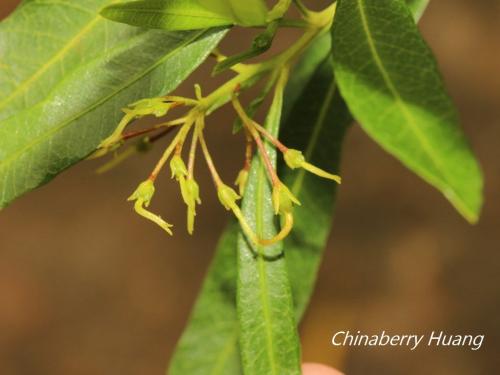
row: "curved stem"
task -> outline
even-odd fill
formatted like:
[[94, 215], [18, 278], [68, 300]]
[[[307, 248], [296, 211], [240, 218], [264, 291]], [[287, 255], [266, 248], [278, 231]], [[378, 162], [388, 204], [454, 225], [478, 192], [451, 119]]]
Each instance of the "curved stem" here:
[[291, 212], [287, 212], [286, 214], [285, 212], [284, 223], [280, 231], [277, 235], [270, 239], [259, 239], [259, 243], [262, 245], [267, 246], [274, 244], [281, 241], [286, 238], [291, 231], [293, 227], [294, 219], [293, 220], [293, 215]]

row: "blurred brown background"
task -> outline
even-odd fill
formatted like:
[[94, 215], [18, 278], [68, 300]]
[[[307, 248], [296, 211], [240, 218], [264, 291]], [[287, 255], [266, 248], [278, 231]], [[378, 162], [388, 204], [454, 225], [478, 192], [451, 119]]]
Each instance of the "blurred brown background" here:
[[[340, 190], [335, 222], [313, 300], [301, 329], [304, 359], [335, 365], [350, 374], [496, 374], [500, 365], [500, 243], [500, 2], [496, 0], [433, 0], [422, 22], [422, 31], [439, 59], [450, 91], [460, 110], [466, 131], [486, 173], [486, 203], [480, 224], [473, 227], [460, 218], [442, 197], [388, 156], [356, 127], [347, 138], [343, 163], [344, 183]], [[50, 184], [22, 198], [0, 214], [0, 375], [162, 374], [189, 313], [227, 215], [216, 202], [210, 180], [204, 175], [203, 204], [199, 214], [196, 233], [191, 239], [183, 230], [184, 212], [175, 185], [164, 179], [154, 205], [178, 226], [174, 238], [167, 238], [159, 229], [135, 216], [125, 199], [155, 162], [156, 152], [134, 160], [104, 176], [97, 177], [93, 172], [100, 163], [85, 162], [65, 173]], [[341, 350], [330, 345], [331, 334], [340, 329], [361, 330], [371, 334], [380, 332], [429, 334], [434, 329], [459, 334], [486, 334], [482, 349], [474, 352], [466, 348], [421, 348], [417, 350], [377, 348]], [[229, 140], [229, 125], [214, 127], [211, 148], [224, 150], [215, 157], [231, 177], [239, 167], [241, 144]], [[1, 0], [0, 18], [8, 15], [18, 1]], [[222, 111], [217, 122], [229, 123], [230, 111]], [[199, 72], [183, 90], [191, 90], [193, 82], [205, 79]]]

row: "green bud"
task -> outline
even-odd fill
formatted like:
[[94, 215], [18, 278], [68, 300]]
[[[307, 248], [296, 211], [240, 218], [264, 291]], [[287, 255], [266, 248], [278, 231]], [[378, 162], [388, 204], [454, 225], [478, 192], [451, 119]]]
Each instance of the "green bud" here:
[[305, 162], [305, 158], [302, 152], [298, 150], [293, 149], [289, 149], [285, 152], [284, 157], [284, 159], [289, 168], [294, 169], [301, 168]]
[[195, 180], [191, 178], [186, 180], [185, 181], [183, 188], [183, 192], [182, 192], [185, 203], [189, 205], [196, 203], [201, 204], [201, 200], [199, 194], [199, 186]]
[[180, 155], [174, 155], [171, 160], [170, 163], [171, 173], [171, 177], [174, 178], [174, 176], [177, 181], [180, 181], [181, 177], [185, 177], [188, 173], [187, 168], [185, 164]]
[[237, 194], [235, 190], [228, 186], [224, 184], [220, 184], [218, 187], [218, 197], [222, 205], [228, 210], [229, 210], [233, 209], [236, 205], [236, 201], [240, 199], [241, 197]]
[[201, 204], [201, 200], [199, 194], [199, 186], [195, 180], [191, 178], [186, 180], [183, 176], [180, 180], [181, 188], [181, 193], [184, 201], [187, 206], [187, 225], [188, 233], [192, 234], [194, 230], [194, 218], [196, 215], [196, 204]]

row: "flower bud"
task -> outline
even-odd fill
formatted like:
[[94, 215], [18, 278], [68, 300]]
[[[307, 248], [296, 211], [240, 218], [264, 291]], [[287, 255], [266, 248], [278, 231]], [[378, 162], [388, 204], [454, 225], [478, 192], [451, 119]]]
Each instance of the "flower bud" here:
[[289, 168], [294, 169], [301, 168], [320, 177], [332, 180], [338, 183], [341, 183], [341, 177], [337, 175], [327, 172], [322, 169], [315, 166], [307, 162], [302, 152], [298, 150], [292, 149], [288, 149], [284, 154], [284, 159]]
[[302, 152], [298, 150], [293, 149], [289, 149], [285, 152], [284, 157], [284, 159], [287, 165], [292, 169], [294, 169], [302, 167], [305, 161], [305, 157], [304, 157]]
[[187, 229], [189, 234], [192, 234], [194, 230], [194, 219], [196, 215], [196, 204], [201, 204], [201, 200], [199, 194], [199, 187], [196, 181], [192, 177], [186, 180], [183, 176], [180, 179], [181, 192], [183, 200], [187, 207]]
[[199, 194], [199, 186], [196, 181], [192, 178], [187, 179], [182, 182], [181, 186], [181, 191], [183, 198], [184, 202], [188, 205], [194, 205], [194, 203], [196, 203], [201, 204], [201, 200]]
[[249, 173], [247, 169], [242, 169], [239, 173], [235, 182], [235, 185], [239, 187], [239, 192], [240, 196], [243, 196], [248, 179], [248, 177]]
[[130, 201], [142, 201], [145, 207], [148, 207], [155, 192], [154, 182], [148, 179], [140, 184], [136, 190], [134, 192], [127, 200]]
[[233, 209], [235, 205], [236, 207], [236, 201], [241, 198], [240, 197], [232, 188], [224, 184], [220, 184], [218, 187], [218, 197], [221, 203], [227, 210]]
[[134, 205], [134, 209], [138, 214], [147, 219], [157, 224], [158, 225], [169, 234], [172, 235], [171, 229], [172, 225], [166, 222], [158, 215], [152, 213], [143, 207], [148, 207], [154, 194], [155, 190], [154, 184], [152, 180], [147, 180], [142, 182], [132, 195], [128, 199], [128, 201], [135, 201]]
[[174, 155], [170, 161], [171, 175], [171, 177], [176, 179], [178, 182], [183, 177], [187, 176], [188, 173], [187, 168], [185, 164], [180, 155]]

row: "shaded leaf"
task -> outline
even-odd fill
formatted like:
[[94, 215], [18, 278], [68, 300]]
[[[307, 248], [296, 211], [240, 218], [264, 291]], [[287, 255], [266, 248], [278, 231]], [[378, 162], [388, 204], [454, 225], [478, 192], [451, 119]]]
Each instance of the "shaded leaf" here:
[[[326, 171], [338, 173], [343, 139], [352, 118], [336, 87], [333, 77], [332, 60], [328, 53], [325, 57], [323, 45], [331, 42], [330, 38], [326, 36], [310, 49], [309, 56], [315, 53], [317, 58], [324, 57], [306, 82], [302, 81], [303, 87], [299, 89], [299, 96], [296, 103], [290, 111], [282, 128], [280, 137], [288, 147], [303, 150], [305, 158]], [[327, 239], [331, 229], [333, 205], [338, 185], [332, 181], [319, 178], [302, 170], [288, 170], [283, 162], [280, 166], [280, 174], [293, 193], [303, 204], [294, 209], [295, 222], [293, 232], [283, 241], [294, 299], [297, 319], [300, 320], [307, 306], [312, 292]], [[311, 70], [308, 62], [304, 61], [298, 69]], [[297, 91], [292, 80], [290, 88]]]
[[459, 127], [456, 111], [444, 88], [434, 57], [422, 38], [403, 0], [340, 0], [333, 27], [333, 49], [335, 73], [341, 92], [355, 118], [369, 135], [412, 170], [441, 191], [465, 218], [473, 222], [477, 220], [482, 202], [482, 177], [477, 163]]
[[[332, 66], [333, 62], [330, 56], [331, 37], [326, 33], [314, 43], [295, 70], [286, 92], [285, 121], [281, 128], [280, 137], [289, 147], [304, 150], [305, 158], [322, 169], [339, 173], [342, 144], [346, 132], [353, 119], [334, 82]], [[333, 218], [333, 208], [338, 185], [328, 180], [320, 179], [301, 170], [292, 172], [282, 162], [279, 172], [303, 205], [295, 208], [295, 220], [294, 231], [285, 239], [284, 244], [287, 254], [287, 261], [297, 317], [299, 321], [309, 302], [314, 286]], [[421, 7], [414, 14], [417, 21], [425, 10]], [[410, 5], [416, 1], [409, 0]]]
[[40, 1], [26, 3], [0, 25], [0, 42], [3, 54], [0, 73], [0, 209], [22, 194], [46, 182], [61, 171], [87, 156], [116, 126], [122, 115], [120, 108], [139, 99], [167, 93], [175, 88], [192, 70], [198, 66], [223, 36], [223, 32], [196, 32], [174, 33], [142, 30], [104, 20], [98, 14], [99, 9], [110, 1], [90, 1], [83, 4], [67, 1]]

